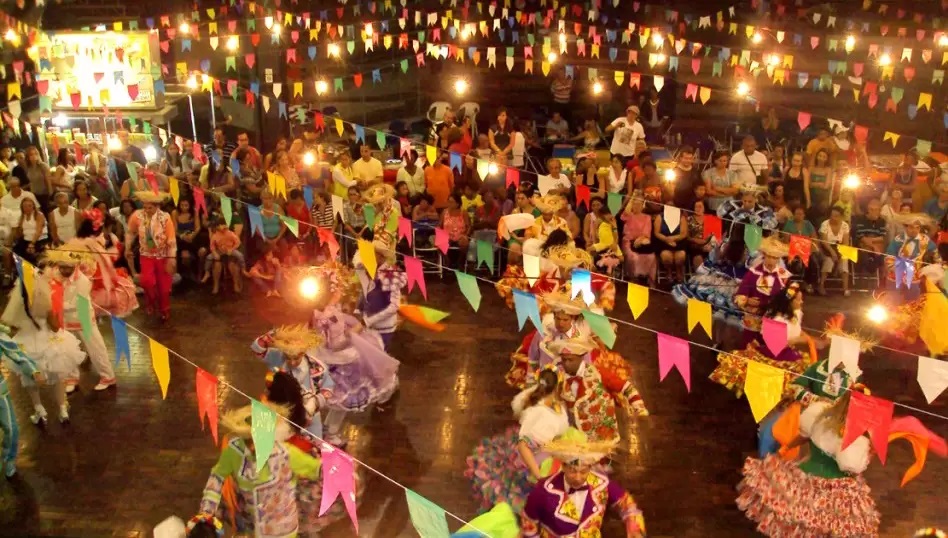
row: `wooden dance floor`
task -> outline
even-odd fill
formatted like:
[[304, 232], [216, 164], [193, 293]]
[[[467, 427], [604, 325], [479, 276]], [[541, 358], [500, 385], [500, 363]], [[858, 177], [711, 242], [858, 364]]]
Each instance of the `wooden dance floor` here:
[[[83, 372], [82, 392], [71, 399], [72, 425], [65, 429], [56, 422], [51, 395], [45, 395], [52, 423], [43, 434], [29, 423], [30, 405], [16, 378], [10, 379], [21, 428], [20, 482], [12, 485], [0, 478], [0, 536], [147, 537], [156, 523], [173, 514], [186, 519], [196, 513], [205, 481], [219, 451], [199, 422], [194, 388], [195, 368], [172, 356], [170, 390], [164, 402], [151, 368], [147, 340], [129, 330], [134, 357], [131, 372], [120, 366], [118, 389], [94, 394], [92, 373]], [[402, 362], [400, 394], [386, 408], [352, 418], [346, 432], [354, 456], [466, 520], [477, 513], [464, 472], [466, 456], [481, 437], [494, 434], [513, 424], [509, 404], [515, 392], [503, 383], [509, 356], [520, 340], [515, 314], [505, 308], [493, 289], [482, 286], [483, 303], [479, 313], [472, 312], [449, 273], [443, 284], [428, 278], [429, 305], [450, 312], [446, 332], [433, 333], [407, 325], [395, 335], [392, 354]], [[620, 325], [617, 348], [635, 367], [635, 379], [652, 416], [623, 425], [623, 447], [615, 463], [615, 477], [633, 494], [646, 517], [650, 537], [755, 537], [754, 528], [734, 506], [735, 490], [744, 457], [756, 453], [756, 427], [747, 402], [706, 379], [716, 362], [710, 351], [692, 347], [692, 390], [689, 394], [676, 371], [660, 384], [654, 334]], [[247, 349], [252, 339], [277, 324], [305, 322], [307, 314], [273, 302], [229, 295], [213, 298], [204, 290], [189, 290], [173, 297], [174, 321], [164, 328], [136, 313], [127, 321], [246, 393], [257, 396], [263, 392], [265, 367]], [[913, 459], [909, 445], [901, 440], [892, 445], [885, 468], [875, 459], [866, 475], [882, 514], [882, 537], [907, 537], [924, 525], [948, 527], [945, 486], [948, 481], [948, 462], [931, 456], [921, 476], [901, 489], [900, 478]], [[916, 360], [884, 350], [860, 360], [874, 394], [948, 416], [948, 394], [928, 406], [915, 382]], [[402, 489], [368, 472], [367, 491], [358, 508], [363, 537], [386, 538], [415, 536]], [[685, 337], [685, 311], [666, 295], [652, 294], [650, 307], [637, 323]], [[806, 326], [817, 327], [840, 299], [808, 299]], [[918, 414], [928, 428], [948, 437], [948, 421]], [[350, 523], [342, 521], [322, 534], [327, 537], [354, 537]], [[249, 403], [231, 390], [222, 390], [224, 407]], [[614, 520], [604, 534], [611, 538], [625, 535]], [[619, 302], [615, 316], [631, 320], [626, 304]], [[709, 344], [699, 328], [690, 338]], [[112, 338], [107, 322], [100, 325], [107, 340]], [[423, 301], [417, 290], [410, 300]]]

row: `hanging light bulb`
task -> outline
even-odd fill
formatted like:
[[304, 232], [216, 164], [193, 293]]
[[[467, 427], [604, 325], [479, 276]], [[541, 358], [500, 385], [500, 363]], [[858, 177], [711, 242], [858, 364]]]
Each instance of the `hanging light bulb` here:
[[308, 167], [314, 165], [316, 161], [315, 154], [311, 151], [307, 151], [303, 156], [303, 164]]
[[316, 81], [315, 86], [316, 91], [318, 95], [324, 95], [328, 90], [328, 84], [325, 80], [319, 79], [321, 80]]
[[661, 64], [665, 63], [666, 59], [667, 59], [665, 54], [661, 53], [660, 53], [656, 55], [656, 62], [657, 64]]
[[557, 62], [558, 56], [555, 52], [551, 52], [547, 55], [547, 59], [548, 63], [553, 64]]
[[9, 29], [4, 33], [4, 38], [8, 41], [13, 42], [18, 40], [18, 35], [13, 29]]
[[187, 80], [186, 83], [187, 88], [191, 90], [195, 90], [199, 87], [197, 79], [195, 75], [191, 75]]
[[603, 86], [601, 82], [597, 81], [593, 84], [592, 89], [592, 91], [594, 95], [598, 95], [602, 93], [603, 89]]
[[859, 177], [855, 174], [848, 174], [845, 178], [843, 184], [844, 188], [851, 190], [855, 190], [859, 188], [862, 182]]
[[763, 36], [758, 32], [756, 32], [752, 35], [751, 40], [753, 44], [760, 44], [763, 40]]
[[226, 42], [226, 46], [229, 51], [236, 51], [239, 47], [239, 38], [235, 35], [231, 35]]
[[330, 43], [327, 48], [328, 55], [331, 57], [337, 58], [340, 56], [341, 52], [340, 46], [336, 43]]
[[847, 36], [847, 37], [845, 41], [845, 48], [847, 52], [851, 52], [854, 49], [855, 45], [855, 37], [852, 35]]
[[190, 31], [190, 26], [187, 22], [182, 22], [179, 27], [179, 31], [183, 34], [188, 34]]
[[662, 46], [664, 42], [664, 37], [661, 32], [655, 31], [657, 32], [653, 32], [652, 36], [652, 40], [653, 44], [657, 47]]
[[467, 91], [469, 87], [468, 83], [465, 79], [459, 78], [454, 82], [454, 88], [455, 92], [459, 95], [464, 95]]
[[[460, 36], [461, 41], [467, 41], [470, 37], [470, 32], [466, 28], [461, 31]], [[372, 35], [368, 33], [367, 31], [367, 35]]]
[[889, 54], [885, 53], [879, 58], [879, 65], [882, 66], [887, 66], [891, 65], [892, 61], [891, 57]]
[[300, 281], [299, 288], [300, 295], [305, 299], [312, 300], [316, 298], [319, 292], [319, 284], [316, 278], [309, 275]]
[[491, 175], [495, 175], [497, 174], [499, 169], [498, 168], [497, 164], [491, 162], [488, 166], [488, 174]]
[[886, 309], [882, 304], [876, 304], [869, 308], [866, 314], [867, 319], [876, 324], [880, 324], [884, 322], [888, 319], [888, 313]]
[[738, 85], [736, 91], [739, 96], [743, 97], [749, 94], [750, 88], [748, 83], [742, 81]]
[[374, 31], [372, 24], [366, 24], [365, 27], [365, 32], [366, 36], [370, 37], [373, 35]]
[[948, 47], [948, 34], [943, 34], [939, 37], [938, 41], [938, 45], [941, 47]]
[[664, 173], [664, 180], [667, 182], [671, 182], [675, 181], [676, 177], [676, 172], [672, 169], [667, 169]]
[[143, 152], [147, 162], [157, 161], [158, 155], [158, 151], [153, 145], [149, 145], [144, 148]]
[[275, 24], [272, 29], [272, 33], [275, 35], [279, 35], [282, 31], [282, 26], [279, 24]]
[[559, 42], [561, 46], [565, 46], [567, 42], [567, 37], [565, 33], [560, 33], [559, 36]]
[[107, 144], [107, 148], [111, 151], [116, 151], [122, 149], [122, 144], [120, 140], [115, 135], [111, 135], [108, 140]]
[[768, 58], [768, 64], [771, 66], [777, 66], [781, 63], [781, 59], [780, 55], [776, 54], [771, 54]]

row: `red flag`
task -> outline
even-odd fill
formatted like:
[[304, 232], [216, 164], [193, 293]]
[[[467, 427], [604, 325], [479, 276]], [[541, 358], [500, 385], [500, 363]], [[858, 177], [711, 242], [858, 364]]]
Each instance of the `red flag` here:
[[139, 84], [131, 84], [127, 86], [127, 90], [130, 98], [134, 101], [136, 100], [139, 94]]
[[199, 187], [195, 186], [192, 188], [192, 192], [194, 200], [194, 208], [196, 213], [200, 214], [200, 212], [202, 209], [206, 218], [208, 215], [206, 203], [204, 190]]
[[313, 116], [314, 125], [317, 131], [321, 131], [325, 130], [325, 126], [324, 117], [321, 112], [314, 112], [314, 118]]
[[251, 34], [251, 42], [254, 47], [258, 46], [260, 42], [260, 34], [258, 33], [255, 33]]
[[81, 104], [81, 95], [79, 92], [75, 92], [70, 94], [70, 97], [71, 103], [74, 109], [78, 109]]
[[359, 88], [361, 87], [363, 81], [363, 77], [361, 73], [357, 73], [353, 75], [354, 82], [356, 87]]
[[508, 188], [513, 184], [518, 189], [520, 184], [519, 172], [516, 168], [508, 167], [506, 171], [506, 182], [505, 187]]
[[319, 515], [326, 514], [338, 497], [341, 497], [358, 536], [359, 530], [355, 494], [356, 490], [354, 469], [352, 458], [340, 449], [333, 447], [327, 443], [322, 443], [321, 449], [323, 476], [323, 489]]
[[809, 260], [811, 253], [812, 242], [808, 237], [797, 235], [791, 235], [790, 240], [788, 257], [792, 261], [795, 257], [799, 257], [804, 265], [808, 267]]
[[420, 260], [412, 256], [404, 255], [403, 260], [406, 272], [409, 294], [413, 289], [416, 283], [427, 301], [427, 293], [422, 264]]
[[80, 163], [84, 162], [84, 156], [81, 145], [77, 140], [74, 144], [74, 151], [76, 162]]
[[868, 432], [874, 449], [882, 463], [886, 462], [889, 433], [894, 411], [894, 403], [884, 399], [867, 395], [853, 390], [847, 414], [842, 444], [841, 448], [844, 450], [864, 433]]
[[203, 431], [204, 425], [204, 418], [207, 417], [215, 444], [218, 445], [218, 379], [212, 374], [198, 367], [196, 374], [196, 392], [199, 418], [201, 422]]
[[50, 281], [51, 291], [51, 309], [57, 320], [57, 322], [60, 328], [64, 327], [64, 289], [62, 283], [54, 279]]
[[801, 132], [805, 130], [809, 125], [811, 121], [811, 114], [806, 112], [798, 112], [798, 117], [797, 119]]
[[317, 228], [317, 231], [319, 242], [328, 246], [330, 253], [330, 258], [335, 259], [340, 249], [339, 245], [334, 235], [331, 230], [322, 228]]
[[590, 189], [587, 185], [580, 184], [576, 186], [576, 199], [577, 207], [581, 204], [585, 204], [588, 210], [590, 203]]
[[713, 235], [718, 241], [722, 241], [722, 220], [715, 215], [707, 214], [704, 215], [703, 230], [703, 240]]

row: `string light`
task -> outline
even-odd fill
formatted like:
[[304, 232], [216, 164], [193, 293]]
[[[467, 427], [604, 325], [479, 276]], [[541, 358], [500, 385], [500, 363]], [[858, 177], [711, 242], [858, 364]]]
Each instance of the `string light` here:
[[312, 300], [316, 298], [319, 292], [319, 284], [316, 278], [312, 276], [309, 276], [304, 278], [300, 281], [299, 288], [300, 295], [307, 300]]
[[852, 52], [855, 46], [855, 37], [851, 35], [849, 35], [846, 39], [845, 44], [845, 48], [847, 52]]
[[664, 42], [664, 36], [659, 32], [654, 32], [652, 36], [652, 41], [655, 46], [658, 47], [662, 46]]
[[781, 59], [780, 55], [776, 54], [771, 54], [768, 58], [768, 64], [772, 66], [777, 66], [781, 63]]
[[598, 95], [602, 93], [603, 89], [602, 83], [598, 81], [594, 83], [592, 87], [592, 91], [594, 95]]
[[668, 182], [672, 182], [676, 180], [676, 174], [674, 170], [673, 169], [669, 169], [664, 172], [664, 180]]
[[315, 164], [316, 160], [315, 154], [311, 151], [307, 151], [303, 156], [303, 164], [306, 166], [312, 166]]
[[743, 97], [749, 94], [750, 90], [748, 83], [742, 81], [738, 85], [736, 91], [739, 96]]
[[330, 43], [327, 49], [328, 54], [330, 57], [339, 58], [341, 51], [340, 46], [336, 43]]
[[153, 145], [149, 145], [144, 148], [143, 152], [146, 159], [146, 161], [150, 162], [157, 161], [158, 155], [157, 149]]
[[845, 177], [843, 184], [844, 188], [851, 190], [855, 190], [859, 188], [862, 182], [859, 177], [855, 174], [850, 174]]
[[867, 319], [872, 322], [876, 324], [880, 324], [884, 322], [888, 319], [888, 313], [885, 307], [880, 304], [876, 304], [869, 308], [866, 314]]
[[550, 52], [547, 56], [548, 63], [553, 64], [558, 60], [558, 56], [555, 52]]
[[109, 137], [107, 144], [107, 148], [111, 151], [116, 151], [122, 149], [122, 144], [120, 140], [114, 135]]
[[879, 58], [879, 65], [884, 66], [889, 66], [892, 62], [891, 56], [889, 54], [885, 53]]
[[239, 46], [239, 37], [233, 35], [228, 38], [226, 45], [227, 49], [231, 51], [236, 51]]
[[191, 90], [196, 90], [198, 87], [198, 82], [196, 76], [192, 75], [187, 79], [186, 84], [187, 88]]
[[455, 92], [459, 95], [463, 95], [468, 91], [469, 85], [467, 81], [462, 78], [458, 78], [454, 83], [454, 88]]
[[751, 40], [753, 44], [760, 44], [763, 40], [763, 36], [758, 32], [756, 32], [752, 35]]
[[190, 27], [187, 22], [182, 22], [179, 27], [179, 31], [183, 34], [188, 34], [190, 31]]
[[328, 90], [328, 83], [324, 80], [321, 79], [316, 81], [315, 86], [316, 91], [318, 95], [324, 95]]

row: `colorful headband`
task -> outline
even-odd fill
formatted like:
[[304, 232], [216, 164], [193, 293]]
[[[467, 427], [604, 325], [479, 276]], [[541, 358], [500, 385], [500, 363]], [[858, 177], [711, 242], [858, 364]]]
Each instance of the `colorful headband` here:
[[798, 282], [792, 282], [786, 289], [786, 293], [789, 298], [793, 298], [800, 290], [800, 286]]
[[213, 515], [204, 513], [205, 514], [199, 514], [191, 518], [186, 525], [187, 532], [189, 533], [199, 524], [206, 524], [212, 526], [215, 530], [218, 538], [223, 538], [224, 532], [223, 523]]
[[81, 215], [83, 219], [89, 220], [93, 223], [93, 227], [94, 231], [98, 231], [103, 227], [104, 223], [104, 216], [100, 210], [96, 208], [94, 208], [83, 211]]
[[558, 385], [563, 383], [565, 378], [563, 370], [556, 365], [552, 363], [544, 367], [536, 370], [533, 375], [534, 379], [536, 385], [544, 385], [541, 381], [541, 374], [546, 371], [551, 371], [556, 374], [557, 378], [557, 383]]

